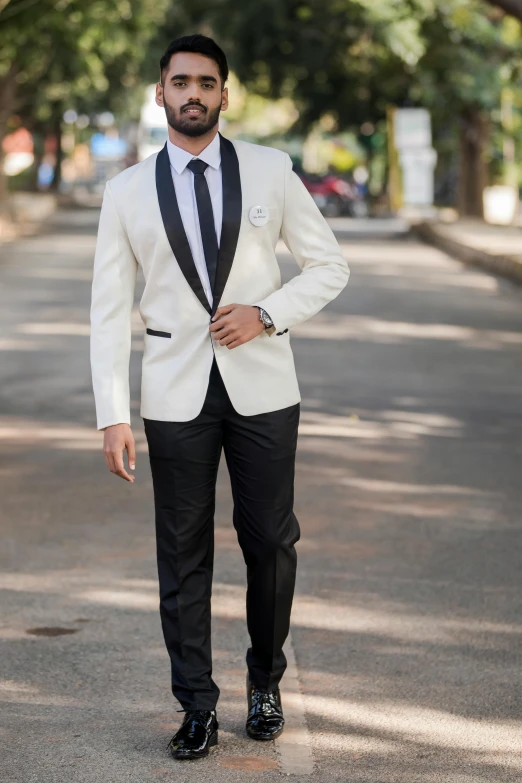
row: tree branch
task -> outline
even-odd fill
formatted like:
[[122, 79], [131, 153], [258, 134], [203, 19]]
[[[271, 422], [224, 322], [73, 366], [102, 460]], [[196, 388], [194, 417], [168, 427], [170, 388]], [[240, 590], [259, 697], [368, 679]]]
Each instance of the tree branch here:
[[4, 10], [10, 1], [11, 0], [0, 0], [0, 13], [2, 13], [2, 23], [8, 18], [10, 18], [24, 11], [28, 8], [36, 3], [41, 2], [41, 0], [21, 0], [18, 5], [12, 5], [5, 13]]
[[507, 14], [516, 18], [522, 22], [522, 0], [487, 0], [490, 4], [503, 10]]

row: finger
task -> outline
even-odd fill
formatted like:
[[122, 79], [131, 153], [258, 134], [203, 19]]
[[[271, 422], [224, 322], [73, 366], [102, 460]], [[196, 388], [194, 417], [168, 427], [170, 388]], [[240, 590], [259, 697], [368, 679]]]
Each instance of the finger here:
[[209, 326], [210, 330], [213, 331], [219, 330], [225, 327], [230, 324], [231, 321], [230, 316], [222, 316], [219, 320]]
[[236, 331], [232, 332], [228, 335], [219, 340], [220, 345], [227, 345], [235, 341], [236, 340], [240, 339], [240, 338]]
[[126, 444], [128, 459], [129, 468], [133, 470], [135, 469], [136, 457], [135, 443], [133, 439], [131, 439]]
[[115, 453], [108, 449], [104, 450], [104, 454], [107, 465], [110, 471], [114, 473], [115, 471], [114, 454]]
[[209, 326], [211, 332], [216, 332], [221, 330], [225, 327], [228, 326], [228, 319], [223, 318], [221, 319], [215, 323], [210, 325], [210, 328]]
[[114, 458], [115, 468], [115, 474], [124, 479], [128, 481], [133, 482], [134, 480], [134, 476], [129, 475], [125, 469], [123, 461], [123, 452], [119, 452], [117, 455], [116, 453]]
[[237, 305], [235, 304], [232, 304], [228, 305], [222, 306], [217, 309], [215, 314], [212, 319], [213, 322], [223, 315], [226, 314], [230, 313]]
[[113, 466], [109, 453], [104, 451], [104, 456], [107, 466], [112, 473], [113, 470]]
[[223, 345], [229, 342], [237, 336], [237, 332], [235, 330], [229, 329], [227, 332], [218, 334], [216, 338], [222, 346]]
[[[129, 475], [124, 469], [123, 460], [123, 450], [108, 446], [104, 447], [104, 455], [107, 466], [111, 472], [129, 481], [134, 481], [134, 477]], [[132, 438], [132, 445], [134, 442]]]
[[214, 339], [219, 340], [224, 338], [231, 334], [233, 330], [232, 326], [227, 324], [221, 329], [220, 330], [213, 333]]
[[238, 347], [238, 346], [243, 344], [243, 340], [241, 338], [237, 338], [227, 345], [227, 349], [232, 349]]
[[234, 303], [231, 303], [231, 304], [218, 307], [214, 316], [214, 318], [218, 318], [222, 315], [230, 313], [230, 312], [238, 306]]

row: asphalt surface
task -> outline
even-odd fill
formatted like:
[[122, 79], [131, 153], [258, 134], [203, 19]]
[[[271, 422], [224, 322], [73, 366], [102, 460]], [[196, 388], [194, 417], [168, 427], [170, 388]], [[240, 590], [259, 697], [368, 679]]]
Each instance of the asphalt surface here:
[[[282, 683], [283, 705], [288, 704], [287, 742], [255, 743], [245, 736], [244, 656], [248, 642], [244, 621], [245, 569], [231, 521], [232, 500], [224, 458], [221, 462], [217, 496], [213, 621], [214, 676], [220, 687], [220, 743], [208, 759], [185, 763], [172, 760], [165, 747], [182, 718], [170, 691], [170, 673], [159, 622], [151, 477], [138, 400], [142, 326], [136, 313], [132, 360], [133, 428], [138, 444], [136, 482], [130, 485], [108, 472], [102, 453], [102, 434], [96, 431], [88, 354], [90, 281], [98, 211], [75, 210], [54, 217], [43, 234], [0, 247], [0, 489], [2, 621], [1, 632], [1, 783], [119, 783], [125, 781], [276, 781], [290, 774], [293, 780], [422, 783], [495, 783], [522, 780], [521, 556], [522, 290], [458, 262], [399, 233], [397, 223], [333, 222], [353, 272], [346, 290], [317, 316], [292, 330], [291, 338], [303, 397], [296, 477], [296, 512], [302, 531], [289, 653], [296, 664]], [[282, 247], [281, 260], [286, 278], [300, 271]]]

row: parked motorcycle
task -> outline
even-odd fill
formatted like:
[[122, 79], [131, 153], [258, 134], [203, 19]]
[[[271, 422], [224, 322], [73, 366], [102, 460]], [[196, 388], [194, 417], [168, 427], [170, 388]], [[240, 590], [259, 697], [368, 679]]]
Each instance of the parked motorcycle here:
[[298, 170], [297, 172], [303, 183], [312, 196], [315, 202], [325, 217], [335, 217], [344, 215], [352, 217], [368, 217], [368, 210], [366, 202], [360, 194], [356, 185], [351, 183], [339, 176], [332, 173], [324, 175], [318, 175]]

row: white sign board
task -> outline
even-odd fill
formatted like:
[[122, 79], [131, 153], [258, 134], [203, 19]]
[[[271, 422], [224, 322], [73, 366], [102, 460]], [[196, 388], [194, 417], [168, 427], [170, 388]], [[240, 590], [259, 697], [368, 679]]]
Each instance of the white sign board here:
[[421, 207], [432, 206], [434, 197], [434, 171], [437, 159], [436, 151], [432, 148], [431, 125], [431, 120], [429, 111], [423, 108], [406, 108], [394, 110], [394, 141], [398, 154], [402, 177], [402, 199], [405, 206]]
[[397, 109], [394, 114], [394, 136], [395, 146], [397, 150], [407, 149], [413, 147], [423, 147], [427, 148], [431, 147], [432, 142], [431, 133], [431, 124], [429, 111], [423, 108], [407, 108], [403, 109]]
[[425, 148], [403, 150], [398, 153], [402, 172], [403, 200], [406, 205], [424, 206], [433, 204], [434, 192], [434, 170], [437, 158], [436, 151], [432, 148]]

